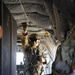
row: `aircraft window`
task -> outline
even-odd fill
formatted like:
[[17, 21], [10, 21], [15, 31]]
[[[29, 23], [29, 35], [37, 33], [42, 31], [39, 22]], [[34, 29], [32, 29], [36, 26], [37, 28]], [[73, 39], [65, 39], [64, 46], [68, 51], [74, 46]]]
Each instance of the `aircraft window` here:
[[16, 65], [19, 65], [24, 64], [23, 59], [24, 55], [23, 52], [16, 52]]

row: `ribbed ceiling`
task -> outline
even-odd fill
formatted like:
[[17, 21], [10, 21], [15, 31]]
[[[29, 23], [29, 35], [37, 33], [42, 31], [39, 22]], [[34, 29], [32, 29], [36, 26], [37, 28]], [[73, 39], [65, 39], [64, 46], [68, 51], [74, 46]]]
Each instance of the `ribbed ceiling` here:
[[44, 1], [42, 0], [3, 0], [6, 5], [11, 13], [12, 13], [13, 16], [17, 22], [18, 26], [19, 25], [23, 22], [25, 22], [29, 21], [33, 23], [33, 25], [39, 25], [39, 26], [47, 28], [48, 27], [51, 25], [49, 18], [49, 16], [47, 14], [46, 9], [44, 5]]
[[65, 35], [67, 35], [68, 30], [71, 22], [72, 26], [75, 22], [75, 9], [74, 11], [75, 7], [75, 1], [73, 0], [3, 0], [9, 10], [13, 16], [17, 23], [17, 27], [21, 25], [22, 22], [28, 22], [33, 23], [30, 25], [38, 26], [44, 28], [53, 30], [55, 37], [59, 39], [58, 40], [64, 39]]

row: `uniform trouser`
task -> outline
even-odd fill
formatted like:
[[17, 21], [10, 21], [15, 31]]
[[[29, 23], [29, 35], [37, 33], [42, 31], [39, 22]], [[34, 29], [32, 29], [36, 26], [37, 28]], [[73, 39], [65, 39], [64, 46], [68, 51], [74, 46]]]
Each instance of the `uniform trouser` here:
[[38, 67], [29, 67], [26, 72], [26, 75], [42, 75], [42, 67], [39, 71], [37, 68]]

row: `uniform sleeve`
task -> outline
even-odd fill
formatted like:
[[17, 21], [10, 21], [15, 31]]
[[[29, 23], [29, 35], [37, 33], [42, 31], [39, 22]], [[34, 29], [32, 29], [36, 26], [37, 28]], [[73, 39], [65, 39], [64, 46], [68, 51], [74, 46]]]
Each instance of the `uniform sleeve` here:
[[22, 34], [21, 41], [23, 49], [28, 45], [28, 35], [24, 35], [22, 31]]
[[44, 64], [46, 64], [46, 60], [44, 56], [42, 51], [40, 49], [39, 52], [39, 56], [38, 60]]

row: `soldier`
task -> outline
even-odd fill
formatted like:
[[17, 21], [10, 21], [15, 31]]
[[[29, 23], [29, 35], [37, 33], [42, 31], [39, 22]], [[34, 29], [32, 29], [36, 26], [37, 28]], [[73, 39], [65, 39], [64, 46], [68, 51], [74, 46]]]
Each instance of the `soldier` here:
[[[23, 49], [26, 61], [25, 61], [26, 75], [42, 75], [43, 65], [44, 63], [45, 65], [46, 61], [42, 54], [41, 50], [40, 52], [38, 45], [39, 47], [40, 40], [38, 35], [36, 34], [32, 34], [27, 38], [29, 39], [24, 38], [28, 36], [26, 35], [24, 35], [28, 32], [24, 33], [26, 31], [22, 32], [22, 37], [25, 37], [21, 39], [23, 40], [22, 41]], [[28, 40], [26, 43], [25, 40]], [[24, 27], [23, 29], [25, 29]], [[27, 29], [26, 28], [26, 30], [27, 30]]]

